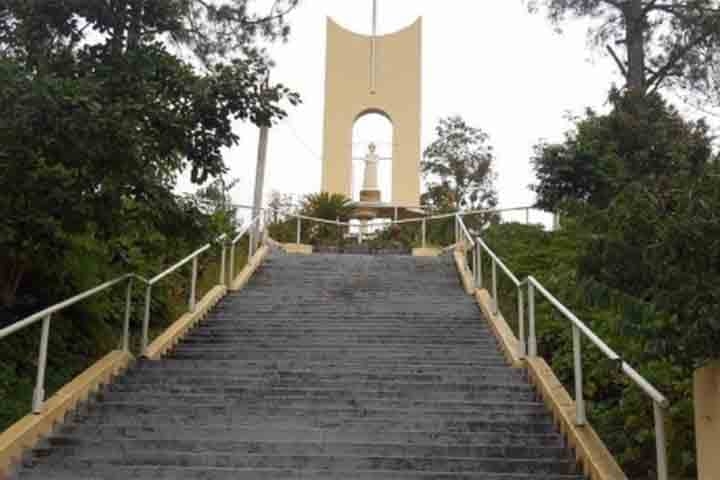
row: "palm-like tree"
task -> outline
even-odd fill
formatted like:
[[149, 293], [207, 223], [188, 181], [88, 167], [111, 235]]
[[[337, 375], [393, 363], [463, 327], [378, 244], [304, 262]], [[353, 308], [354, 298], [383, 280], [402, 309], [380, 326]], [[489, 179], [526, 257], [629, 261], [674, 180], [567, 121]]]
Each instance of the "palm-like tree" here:
[[[341, 194], [334, 194], [324, 192], [308, 195], [304, 198], [301, 209], [301, 213], [306, 216], [311, 217], [320, 218], [333, 221], [338, 220], [342, 222], [348, 221], [353, 211], [352, 203], [349, 198]], [[342, 238], [340, 229], [331, 225], [308, 222], [303, 222], [303, 237], [307, 243], [332, 243], [341, 242]]]

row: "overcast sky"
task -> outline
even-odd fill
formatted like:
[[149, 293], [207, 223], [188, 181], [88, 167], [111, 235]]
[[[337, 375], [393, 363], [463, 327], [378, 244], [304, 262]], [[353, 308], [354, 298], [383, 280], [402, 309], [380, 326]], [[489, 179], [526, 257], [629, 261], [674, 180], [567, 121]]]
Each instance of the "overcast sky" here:
[[[496, 153], [495, 167], [501, 207], [511, 207], [532, 204], [534, 196], [527, 186], [534, 181], [530, 161], [532, 148], [540, 139], [559, 140], [570, 125], [566, 114], [581, 114], [587, 106], [605, 110], [607, 94], [613, 82], [622, 83], [614, 65], [604, 55], [589, 48], [586, 39], [586, 25], [580, 22], [568, 23], [559, 35], [543, 16], [528, 14], [521, 0], [379, 0], [379, 33], [387, 33], [407, 26], [419, 16], [423, 16], [423, 148], [433, 140], [434, 128], [441, 117], [457, 114], [489, 134]], [[265, 186], [266, 195], [273, 190], [294, 194], [316, 192], [320, 190], [323, 121], [326, 18], [331, 17], [347, 28], [357, 32], [370, 33], [372, 0], [303, 0], [290, 17], [292, 33], [288, 43], [272, 47], [272, 55], [277, 63], [271, 80], [286, 84], [301, 94], [304, 104], [289, 111], [289, 117], [271, 130]], [[249, 204], [252, 199], [258, 134], [255, 126], [238, 123], [236, 129], [241, 138], [239, 146], [226, 152], [226, 161], [231, 170], [230, 175], [241, 181], [232, 193], [236, 203]], [[184, 178], [179, 185], [182, 191], [190, 190]], [[372, 136], [374, 131], [370, 128], [360, 136]]]

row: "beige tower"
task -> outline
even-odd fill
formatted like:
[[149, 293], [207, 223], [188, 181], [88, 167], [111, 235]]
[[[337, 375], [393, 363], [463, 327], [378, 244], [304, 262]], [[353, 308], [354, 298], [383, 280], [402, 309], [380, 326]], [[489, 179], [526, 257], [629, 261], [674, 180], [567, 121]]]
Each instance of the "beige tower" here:
[[421, 76], [421, 46], [422, 20], [418, 19], [414, 24], [403, 30], [383, 36], [367, 36], [348, 31], [328, 18], [327, 31], [327, 52], [322, 191], [352, 196], [352, 137], [355, 120], [367, 113], [379, 113], [387, 117], [393, 125], [392, 175], [392, 207], [418, 207], [420, 194]]

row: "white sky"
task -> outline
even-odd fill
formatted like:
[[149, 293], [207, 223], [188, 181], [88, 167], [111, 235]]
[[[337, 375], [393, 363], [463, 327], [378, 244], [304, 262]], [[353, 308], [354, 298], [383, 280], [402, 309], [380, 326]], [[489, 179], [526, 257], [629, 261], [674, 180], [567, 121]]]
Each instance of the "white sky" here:
[[[424, 18], [423, 47], [423, 148], [433, 140], [435, 126], [441, 117], [457, 114], [489, 134], [496, 153], [497, 185], [501, 207], [525, 206], [534, 202], [534, 196], [527, 186], [534, 181], [529, 159], [533, 148], [540, 139], [559, 140], [570, 126], [566, 113], [581, 114], [586, 106], [603, 110], [611, 83], [622, 83], [614, 65], [606, 56], [589, 48], [586, 41], [586, 25], [576, 21], [567, 23], [562, 34], [558, 34], [543, 15], [530, 15], [520, 0], [379, 0], [379, 34], [394, 31], [406, 26], [419, 16]], [[272, 190], [293, 194], [313, 193], [320, 190], [323, 120], [326, 19], [329, 15], [348, 29], [369, 34], [371, 26], [371, 0], [303, 0], [290, 17], [292, 31], [289, 43], [273, 46], [271, 52], [278, 66], [272, 73], [272, 82], [282, 82], [301, 94], [304, 104], [289, 110], [289, 117], [271, 130], [265, 186], [266, 197]], [[241, 138], [239, 146], [226, 152], [226, 162], [231, 170], [229, 176], [241, 179], [232, 193], [235, 203], [248, 204], [252, 202], [258, 132], [253, 125], [237, 123], [235, 127]], [[192, 190], [187, 179], [182, 179], [179, 186], [182, 191]]]

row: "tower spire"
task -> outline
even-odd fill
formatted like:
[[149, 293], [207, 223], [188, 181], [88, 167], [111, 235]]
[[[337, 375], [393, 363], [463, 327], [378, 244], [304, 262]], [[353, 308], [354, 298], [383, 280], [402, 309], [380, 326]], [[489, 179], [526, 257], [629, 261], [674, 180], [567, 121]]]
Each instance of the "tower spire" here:
[[370, 94], [376, 94], [377, 55], [377, 31], [378, 9], [378, 0], [372, 0], [372, 25], [371, 48], [371, 77]]

